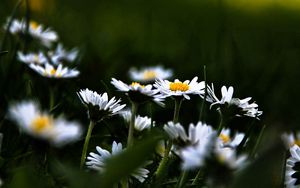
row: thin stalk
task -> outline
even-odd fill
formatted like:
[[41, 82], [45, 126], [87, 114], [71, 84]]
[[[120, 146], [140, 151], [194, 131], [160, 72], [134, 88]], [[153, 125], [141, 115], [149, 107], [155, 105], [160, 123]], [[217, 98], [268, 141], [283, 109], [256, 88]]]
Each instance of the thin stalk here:
[[255, 157], [255, 154], [259, 145], [261, 140], [264, 133], [265, 127], [266, 127], [264, 124], [263, 126], [258, 137], [254, 147], [251, 153], [250, 157], [253, 158]]
[[131, 119], [129, 127], [128, 136], [127, 143], [127, 147], [131, 147], [133, 145], [134, 139], [133, 135], [134, 135], [135, 118], [136, 116], [138, 105], [137, 103], [133, 102], [132, 101], [131, 117]]
[[223, 127], [224, 127], [224, 123], [223, 116], [221, 110], [218, 110], [220, 119], [219, 124], [217, 131], [218, 136], [221, 132]]
[[203, 101], [202, 101], [199, 117], [199, 121], [203, 121], [204, 119], [204, 112], [205, 104], [207, 96], [207, 86], [206, 82], [207, 84], [206, 71], [206, 67], [205, 65], [203, 66], [204, 76], [205, 88]]
[[128, 184], [127, 178], [123, 178], [122, 180], [121, 178], [121, 188], [128, 188], [129, 187]]
[[202, 176], [202, 172], [203, 171], [199, 170], [192, 183], [192, 185], [196, 185], [198, 181], [198, 179]]
[[255, 117], [251, 122], [248, 129], [247, 130], [244, 137], [239, 145], [237, 149], [238, 151], [242, 149], [242, 146], [243, 148], [246, 142], [249, 137], [254, 125], [255, 119]]
[[55, 101], [54, 93], [53, 88], [50, 88], [49, 99], [49, 107], [50, 111], [52, 111], [54, 107]]
[[81, 169], [83, 168], [86, 157], [88, 147], [91, 136], [92, 131], [95, 125], [95, 124], [91, 119], [90, 122], [88, 129], [87, 136], [86, 134], [84, 145], [82, 151], [80, 166], [80, 170]]
[[184, 187], [185, 184], [188, 177], [188, 170], [187, 172], [186, 170], [182, 172], [180, 178], [180, 179], [177, 184], [177, 188], [180, 188]]
[[182, 99], [175, 99], [175, 105], [173, 118], [173, 122], [176, 123], [177, 123], [179, 118], [179, 114], [182, 102]]

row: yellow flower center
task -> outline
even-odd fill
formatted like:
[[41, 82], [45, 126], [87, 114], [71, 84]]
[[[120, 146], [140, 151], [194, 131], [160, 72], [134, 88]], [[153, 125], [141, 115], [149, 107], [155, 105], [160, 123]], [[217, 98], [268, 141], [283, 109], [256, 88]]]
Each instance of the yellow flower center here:
[[38, 24], [38, 23], [34, 21], [30, 21], [30, 27], [35, 30], [37, 29], [39, 25]]
[[51, 75], [55, 75], [56, 71], [55, 69], [51, 69], [50, 74]]
[[139, 87], [144, 88], [146, 86], [144, 85], [139, 84], [141, 83], [136, 82], [132, 82], [131, 85], [133, 87]]
[[300, 140], [296, 140], [295, 139], [294, 144], [300, 146]]
[[179, 82], [171, 82], [169, 86], [171, 91], [184, 91], [182, 92], [189, 90], [189, 85], [185, 83]]
[[35, 118], [32, 122], [32, 128], [35, 133], [40, 133], [46, 129], [51, 128], [52, 126], [52, 119], [50, 117], [46, 116], [39, 116]]
[[35, 54], [34, 56], [34, 60], [35, 64], [37, 62], [39, 62], [39, 56]]
[[230, 141], [230, 137], [224, 134], [220, 134], [219, 138], [221, 139], [224, 144], [229, 142]]
[[144, 79], [148, 80], [151, 79], [155, 79], [157, 74], [156, 73], [155, 71], [151, 71], [147, 70], [149, 71], [145, 71], [143, 75]]

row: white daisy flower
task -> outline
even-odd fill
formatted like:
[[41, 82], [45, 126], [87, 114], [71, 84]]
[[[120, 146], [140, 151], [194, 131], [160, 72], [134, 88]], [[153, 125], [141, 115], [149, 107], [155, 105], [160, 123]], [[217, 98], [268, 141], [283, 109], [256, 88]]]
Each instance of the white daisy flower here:
[[28, 102], [23, 102], [10, 107], [9, 111], [9, 115], [10, 119], [14, 120], [22, 131], [26, 132], [26, 133], [38, 138], [43, 139], [48, 141], [56, 146], [61, 146], [68, 143], [72, 142], [80, 138], [82, 132], [80, 127], [78, 123], [74, 122], [69, 122], [62, 118], [55, 119], [50, 115], [46, 113], [41, 111], [36, 103], [30, 101]]
[[[35, 38], [41, 41], [42, 44], [48, 47], [50, 46], [52, 42], [54, 42], [58, 40], [58, 36], [57, 33], [48, 28], [46, 29], [43, 28], [43, 25], [39, 25], [39, 24], [33, 21], [30, 21], [29, 23], [28, 34], [34, 38]], [[13, 20], [9, 29], [9, 32], [13, 34], [22, 34], [22, 35], [26, 33], [26, 21], [24, 20], [19, 21], [21, 20], [14, 19], [16, 20]], [[7, 24], [3, 27], [6, 29], [7, 29], [8, 23], [7, 21]]]
[[294, 145], [294, 146], [290, 148], [290, 150], [291, 156], [287, 159], [286, 166], [285, 180], [285, 184], [287, 188], [296, 188], [300, 186], [300, 170], [299, 172], [300, 166], [300, 149], [298, 145]]
[[157, 79], [166, 79], [170, 78], [173, 74], [173, 71], [170, 69], [165, 69], [161, 66], [154, 66], [150, 67], [146, 67], [140, 70], [138, 70], [135, 68], [131, 68], [129, 71], [130, 76], [132, 80], [142, 82], [151, 82], [156, 80]]
[[183, 97], [188, 100], [190, 99], [190, 96], [188, 95], [195, 94], [201, 95], [204, 94], [205, 85], [204, 81], [200, 82], [197, 82], [198, 78], [199, 77], [195, 77], [191, 80], [193, 81], [185, 80], [187, 81], [182, 82], [177, 79], [176, 78], [174, 82], [171, 82], [167, 80], [157, 79], [154, 85], [159, 91], [162, 96], [164, 97], [168, 97], [172, 96], [177, 97]]
[[100, 120], [106, 117], [112, 116], [118, 114], [126, 105], [124, 104], [122, 105], [118, 104], [122, 101], [120, 99], [116, 100], [115, 97], [114, 97], [109, 100], [108, 97], [107, 93], [99, 94], [96, 92], [92, 91], [88, 89], [83, 89], [85, 90], [80, 90], [77, 94], [83, 104], [85, 104], [89, 111], [89, 115], [91, 119], [98, 120]]
[[132, 82], [132, 84], [128, 85], [121, 81], [114, 78], [113, 77], [111, 82], [119, 91], [127, 93], [130, 99], [135, 102], [140, 103], [147, 102], [145, 101], [151, 100], [162, 106], [165, 105], [162, 103], [163, 99], [157, 95], [159, 91], [155, 89], [153, 89], [153, 87], [151, 84], [143, 85], [137, 82]]
[[[150, 118], [147, 116], [141, 117], [143, 116], [137, 115], [139, 116], [136, 116], [135, 120], [135, 124], [134, 126], [135, 130], [140, 131], [142, 131], [146, 129], [150, 129], [151, 127], [151, 118]], [[130, 123], [131, 118], [131, 114], [130, 110], [126, 110], [122, 112], [121, 115], [127, 123]], [[155, 122], [153, 122], [153, 126], [155, 126]]]
[[230, 129], [222, 129], [222, 130], [218, 138], [218, 141], [221, 146], [228, 146], [234, 148], [238, 146], [242, 141], [245, 135], [244, 133], [236, 133], [232, 138], [230, 134], [231, 133]]
[[61, 64], [58, 65], [56, 69], [52, 64], [47, 63], [43, 66], [34, 64], [30, 64], [29, 67], [39, 74], [44, 77], [53, 78], [72, 78], [77, 77], [80, 73], [78, 70], [74, 69], [70, 69], [66, 67], [62, 67], [64, 66]]
[[232, 86], [231, 86], [227, 89], [224, 85], [221, 89], [222, 97], [220, 100], [216, 97], [213, 84], [212, 84], [211, 88], [210, 86], [207, 87], [208, 95], [206, 99], [208, 102], [212, 103], [211, 106], [218, 105], [218, 109], [222, 109], [224, 106], [229, 108], [230, 107], [237, 107], [235, 111], [235, 116], [246, 116], [258, 118], [261, 114], [262, 116], [262, 111], [258, 111], [258, 106], [255, 102], [251, 103], [248, 102], [251, 100], [251, 97], [245, 98], [246, 99], [233, 98], [233, 94], [234, 90]]
[[296, 145], [300, 146], [300, 132], [298, 132], [295, 134], [291, 133], [287, 134], [289, 133], [284, 133], [282, 136], [282, 138], [284, 142], [288, 148], [293, 147], [291, 146]]
[[19, 51], [17, 54], [19, 61], [20, 61], [26, 64], [32, 64], [30, 63], [42, 65], [43, 64], [47, 63], [48, 61], [44, 54], [41, 52], [37, 53], [33, 53], [23, 54], [23, 53]]
[[244, 167], [246, 165], [247, 155], [243, 155], [237, 156], [236, 150], [234, 148], [226, 147], [222, 147], [217, 144], [217, 146], [215, 149], [215, 153], [218, 160], [220, 162], [225, 164], [230, 168], [234, 170]]
[[[86, 162], [87, 168], [95, 170], [100, 172], [101, 174], [104, 170], [105, 172], [106, 163], [107, 159], [111, 158], [113, 156], [117, 155], [121, 152], [123, 151], [121, 143], [117, 143], [114, 141], [112, 145], [112, 151], [111, 153], [108, 151], [98, 146], [96, 147], [97, 153], [95, 153], [91, 152], [87, 158], [88, 161]], [[131, 175], [139, 181], [142, 182], [148, 177], [149, 172], [147, 169], [143, 168], [139, 168], [135, 170]]]
[[51, 59], [52, 63], [57, 65], [61, 63], [62, 61], [73, 62], [75, 61], [78, 56], [78, 49], [75, 48], [69, 51], [68, 51], [64, 49], [62, 44], [58, 44], [55, 50], [56, 51], [49, 51], [48, 54]]

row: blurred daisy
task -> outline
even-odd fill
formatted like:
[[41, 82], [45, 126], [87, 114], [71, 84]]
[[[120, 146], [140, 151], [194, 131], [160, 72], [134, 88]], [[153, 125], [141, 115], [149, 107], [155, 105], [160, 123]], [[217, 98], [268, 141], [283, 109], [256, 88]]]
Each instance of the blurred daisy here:
[[48, 61], [47, 59], [42, 52], [37, 53], [33, 53], [23, 54], [22, 52], [18, 52], [17, 54], [19, 61], [20, 61], [26, 64], [31, 64], [31, 63], [35, 64], [39, 64], [39, 65], [47, 63]]
[[75, 48], [69, 51], [68, 51], [64, 49], [62, 44], [58, 44], [55, 50], [53, 51], [49, 51], [48, 54], [51, 59], [52, 63], [57, 65], [64, 61], [70, 62], [74, 62], [78, 56], [78, 49]]
[[284, 133], [282, 136], [282, 138], [288, 148], [293, 147], [291, 146], [296, 145], [300, 146], [300, 132], [295, 133], [297, 134], [290, 133], [288, 134], [289, 133]]
[[[147, 117], [148, 116], [143, 117], [139, 115], [137, 116], [136, 116], [135, 120], [135, 124], [134, 126], [135, 130], [140, 131], [142, 131], [146, 129], [150, 129], [151, 127], [151, 118]], [[127, 123], [130, 123], [131, 117], [131, 112], [128, 110], [121, 112], [121, 115]], [[153, 121], [153, 125], [155, 124]]]
[[83, 89], [85, 90], [80, 90], [77, 94], [83, 104], [87, 107], [89, 111], [89, 115], [91, 119], [98, 121], [103, 119], [117, 114], [127, 105], [124, 104], [122, 105], [118, 104], [122, 101], [120, 99], [116, 100], [115, 97], [114, 97], [109, 100], [108, 97], [107, 93], [99, 94], [96, 92], [92, 91], [88, 89]]
[[[54, 42], [58, 40], [58, 36], [57, 33], [48, 28], [46, 29], [43, 28], [43, 25], [41, 25], [33, 21], [30, 21], [29, 24], [28, 30], [28, 34], [34, 38], [35, 38], [41, 41], [42, 44], [48, 47], [50, 46], [52, 42]], [[7, 23], [4, 27], [5, 29], [9, 29], [9, 32], [12, 34], [19, 34], [24, 35], [26, 32], [26, 21], [24, 20], [20, 20], [22, 21], [15, 19], [13, 20], [10, 26], [10, 28], [6, 28], [8, 27], [9, 18], [7, 22]]]
[[285, 180], [285, 184], [287, 188], [296, 188], [300, 186], [300, 165], [300, 149], [298, 145], [294, 145], [294, 146], [290, 148], [290, 150], [291, 156], [287, 159], [286, 166]]
[[173, 74], [173, 71], [170, 69], [165, 69], [161, 66], [155, 66], [151, 67], [146, 67], [140, 70], [138, 70], [135, 68], [131, 68], [129, 71], [130, 76], [132, 80], [142, 82], [151, 82], [156, 80], [157, 79], [166, 79], [170, 78]]
[[246, 163], [247, 157], [247, 155], [243, 155], [237, 156], [236, 150], [233, 148], [227, 147], [223, 147], [217, 146], [215, 150], [215, 155], [216, 153], [217, 160], [223, 164], [226, 164], [226, 166], [233, 170], [235, 170], [244, 167]]
[[156, 94], [158, 94], [158, 90], [152, 88], [154, 87], [150, 84], [146, 85], [141, 85], [140, 83], [136, 82], [132, 82], [132, 84], [128, 85], [121, 81], [114, 78], [113, 77], [111, 83], [120, 91], [125, 92], [129, 97], [131, 101], [138, 103], [143, 103], [149, 100], [151, 100], [162, 106], [163, 106], [163, 102], [162, 104], [163, 99]]
[[78, 76], [80, 72], [78, 70], [74, 69], [70, 69], [66, 67], [63, 67], [62, 63], [61, 65], [60, 63], [56, 69], [53, 65], [52, 65], [48, 63], [44, 64], [46, 65], [40, 66], [42, 65], [30, 64], [29, 67], [39, 74], [44, 77], [53, 78], [73, 78]]
[[70, 142], [77, 140], [81, 135], [81, 129], [78, 123], [74, 122], [69, 122], [62, 118], [55, 119], [50, 115], [46, 113], [41, 111], [36, 103], [30, 101], [28, 102], [24, 102], [14, 105], [9, 108], [9, 117], [16, 122], [20, 129], [29, 134], [35, 137], [46, 140], [55, 145], [56, 146], [61, 146]]
[[214, 90], [214, 86], [212, 85], [211, 87], [207, 86], [208, 95], [206, 99], [208, 102], [212, 103], [211, 106], [217, 105], [219, 107], [216, 109], [219, 109], [224, 112], [224, 110], [231, 111], [228, 113], [234, 113], [235, 116], [246, 116], [258, 118], [261, 114], [262, 116], [262, 111], [258, 111], [258, 106], [255, 102], [251, 103], [248, 102], [251, 100], [251, 97], [245, 98], [246, 99], [233, 98], [233, 92], [234, 90], [232, 86], [231, 86], [227, 89], [226, 85], [221, 88], [222, 98], [219, 100], [216, 96]]
[[[87, 168], [98, 171], [101, 173], [106, 170], [105, 169], [107, 160], [113, 156], [117, 155], [123, 151], [121, 143], [117, 143], [114, 141], [112, 145], [112, 149], [111, 153], [108, 151], [98, 146], [96, 147], [97, 153], [95, 153], [91, 152], [87, 158], [88, 161], [86, 163]], [[142, 182], [148, 177], [149, 172], [147, 169], [143, 168], [139, 168], [135, 170], [131, 175], [139, 181]]]
[[192, 80], [192, 81], [187, 80], [183, 82], [182, 82], [177, 79], [173, 82], [166, 80], [159, 79], [155, 81], [154, 87], [156, 87], [159, 91], [162, 97], [168, 97], [172, 96], [177, 97], [183, 97], [188, 100], [190, 99], [190, 96], [188, 95], [195, 94], [201, 95], [204, 94], [204, 90], [205, 86], [204, 81], [200, 82], [197, 82], [198, 78], [199, 77], [194, 77]]
[[244, 133], [236, 133], [232, 138], [230, 134], [231, 133], [230, 129], [222, 129], [222, 130], [218, 138], [218, 141], [221, 146], [228, 146], [234, 148], [238, 146], [242, 141], [245, 135]]

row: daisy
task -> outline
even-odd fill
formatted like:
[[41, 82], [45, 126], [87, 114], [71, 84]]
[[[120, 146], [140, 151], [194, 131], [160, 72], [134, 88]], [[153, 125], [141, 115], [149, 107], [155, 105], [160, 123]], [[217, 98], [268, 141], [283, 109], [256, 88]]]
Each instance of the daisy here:
[[300, 173], [299, 169], [300, 165], [300, 149], [298, 145], [294, 145], [294, 146], [290, 148], [290, 150], [291, 156], [287, 159], [286, 166], [285, 180], [285, 184], [287, 188], [296, 188], [300, 186], [300, 178], [299, 173]]
[[67, 143], [77, 140], [81, 135], [81, 129], [78, 123], [74, 122], [69, 122], [62, 118], [58, 118], [56, 119], [47, 113], [41, 111], [38, 106], [35, 102], [30, 101], [28, 102], [22, 102], [18, 104], [14, 105], [9, 108], [9, 118], [16, 122], [20, 129], [28, 134], [37, 138], [43, 139], [48, 141], [56, 146], [61, 146]]
[[33, 53], [23, 54], [23, 53], [19, 51], [17, 54], [19, 61], [20, 61], [26, 64], [32, 64], [30, 63], [42, 65], [43, 64], [47, 63], [48, 61], [47, 59], [42, 52], [37, 53]]
[[284, 133], [282, 136], [282, 138], [288, 148], [293, 147], [291, 146], [296, 145], [300, 146], [300, 132], [295, 133], [297, 134], [290, 133], [288, 134], [289, 133]]
[[[58, 40], [58, 36], [57, 33], [48, 28], [46, 29], [43, 28], [43, 25], [39, 25], [39, 24], [33, 21], [30, 21], [29, 24], [28, 30], [28, 34], [34, 38], [35, 38], [41, 41], [42, 44], [48, 47], [50, 46], [52, 42], [54, 42]], [[8, 26], [9, 18], [8, 21], [6, 25], [4, 27], [5, 29], [9, 29], [9, 32], [13, 34], [19, 34], [24, 35], [26, 32], [26, 22], [25, 20], [21, 20], [21, 21], [16, 19], [12, 20], [11, 24], [9, 28], [7, 28]]]
[[129, 71], [130, 76], [132, 80], [142, 82], [151, 82], [156, 80], [157, 79], [166, 79], [170, 78], [173, 74], [173, 71], [169, 69], [165, 69], [161, 66], [154, 66], [150, 67], [146, 67], [140, 70], [138, 70], [135, 68], [131, 68]]
[[158, 94], [158, 90], [152, 88], [154, 87], [150, 84], [146, 85], [143, 85], [137, 82], [131, 82], [133, 83], [129, 85], [119, 80], [117, 80], [114, 78], [113, 77], [111, 82], [119, 91], [124, 92], [129, 96], [130, 100], [137, 103], [141, 103], [151, 100], [162, 106], [163, 106], [163, 102], [162, 104], [163, 99], [156, 94]]
[[[105, 169], [107, 160], [113, 156], [115, 156], [122, 152], [123, 151], [121, 143], [117, 143], [114, 141], [112, 145], [112, 149], [111, 153], [108, 151], [98, 146], [96, 147], [97, 153], [91, 152], [87, 158], [88, 161], [86, 163], [87, 168], [98, 171], [101, 173], [106, 170]], [[131, 175], [139, 181], [142, 182], [148, 177], [149, 172], [147, 169], [143, 168], [139, 168], [135, 170]]]
[[69, 51], [68, 51], [64, 49], [62, 44], [58, 44], [55, 50], [56, 51], [49, 51], [48, 54], [51, 59], [52, 63], [57, 65], [61, 63], [62, 61], [73, 62], [75, 61], [78, 56], [78, 50], [75, 48]]
[[219, 142], [221, 146], [228, 146], [234, 148], [238, 146], [242, 141], [245, 135], [244, 133], [236, 133], [232, 138], [230, 134], [231, 133], [230, 129], [222, 129], [222, 130], [218, 138], [218, 142]]
[[261, 114], [262, 116], [262, 111], [258, 111], [258, 106], [255, 102], [251, 103], [248, 102], [251, 100], [251, 97], [245, 98], [246, 99], [233, 98], [233, 93], [234, 89], [231, 85], [227, 90], [227, 86], [223, 86], [221, 89], [222, 97], [220, 100], [215, 96], [213, 83], [211, 87], [207, 86], [208, 95], [206, 99], [208, 102], [212, 103], [211, 106], [217, 105], [219, 107], [216, 109], [221, 109], [219, 110], [224, 111], [225, 109], [233, 111], [234, 114], [235, 112], [235, 116], [245, 116], [258, 118]]
[[63, 67], [62, 63], [61, 65], [60, 63], [56, 69], [52, 64], [47, 63], [43, 66], [34, 64], [30, 64], [29, 67], [39, 74], [44, 77], [53, 78], [73, 78], [78, 76], [80, 72], [78, 70], [74, 69], [70, 69], [66, 67]]
[[[151, 127], [151, 118], [150, 118], [147, 116], [143, 117], [139, 115], [137, 116], [136, 116], [135, 120], [135, 124], [134, 126], [135, 130], [140, 131], [142, 131], [146, 129], [150, 129]], [[131, 112], [128, 110], [121, 112], [121, 115], [128, 124], [131, 120]], [[153, 121], [153, 125], [155, 124]]]
[[224, 164], [226, 164], [227, 167], [234, 170], [245, 166], [247, 157], [247, 155], [243, 155], [237, 156], [236, 150], [233, 148], [227, 147], [223, 147], [219, 145], [217, 145], [217, 146], [215, 149], [215, 154], [217, 158], [218, 161]]
[[176, 78], [174, 82], [171, 82], [167, 80], [157, 79], [154, 85], [159, 91], [162, 97], [169, 97], [171, 96], [176, 97], [183, 97], [188, 100], [190, 99], [190, 96], [188, 95], [195, 94], [201, 95], [205, 93], [204, 92], [205, 86], [204, 81], [200, 82], [197, 82], [198, 78], [199, 77], [194, 77], [192, 80], [192, 81], [187, 80], [183, 82], [182, 82], [177, 79]]
[[107, 93], [99, 94], [96, 92], [92, 91], [88, 89], [83, 89], [85, 90], [80, 90], [77, 94], [81, 101], [88, 109], [90, 118], [96, 120], [100, 120], [106, 117], [109, 117], [118, 114], [126, 105], [124, 104], [122, 105], [118, 104], [122, 101], [120, 99], [116, 100], [115, 97], [114, 97], [109, 100], [108, 97]]

